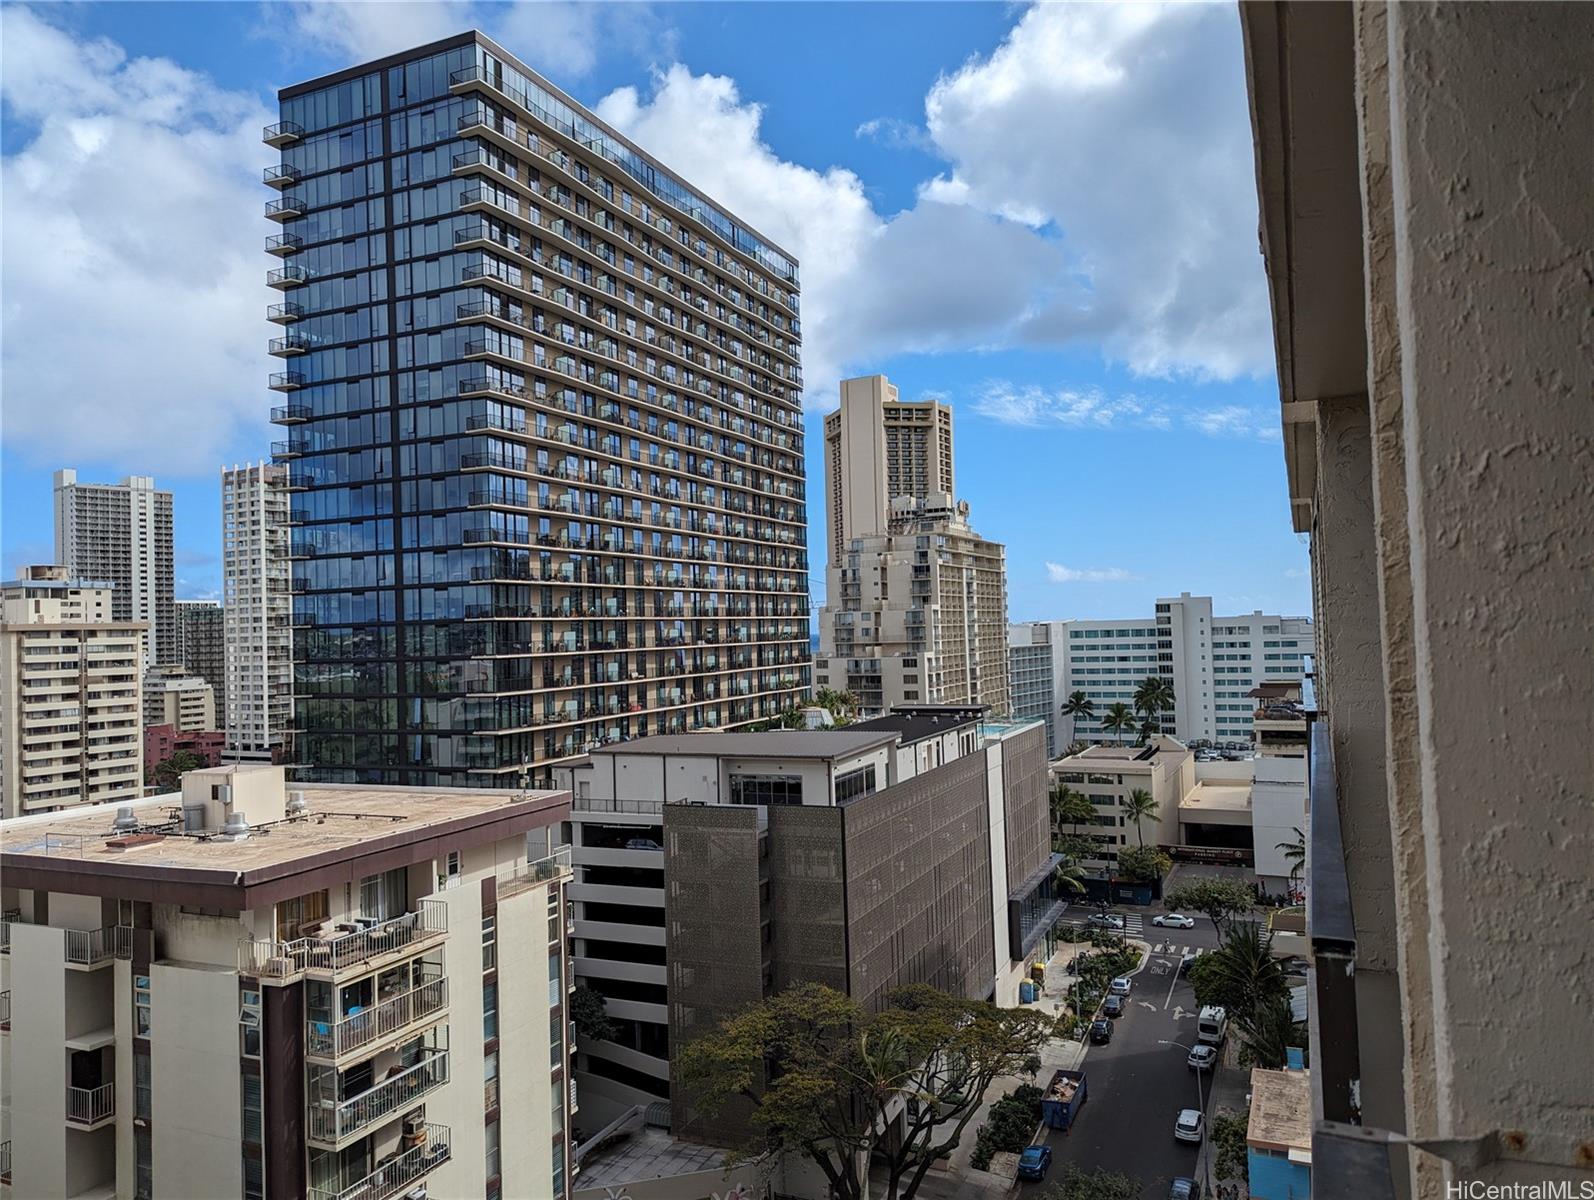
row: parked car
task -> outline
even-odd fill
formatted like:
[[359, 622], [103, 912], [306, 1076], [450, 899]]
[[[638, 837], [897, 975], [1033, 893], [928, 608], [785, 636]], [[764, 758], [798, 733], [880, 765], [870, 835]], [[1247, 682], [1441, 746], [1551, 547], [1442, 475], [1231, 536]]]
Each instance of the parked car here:
[[1088, 918], [1089, 924], [1102, 928], [1108, 928], [1119, 930], [1124, 929], [1124, 921], [1122, 917], [1115, 914], [1094, 913]]
[[1204, 1127], [1204, 1113], [1194, 1109], [1182, 1109], [1176, 1120], [1174, 1135], [1177, 1140], [1185, 1142], [1201, 1143]]
[[1228, 1018], [1224, 1007], [1208, 1005], [1201, 1008], [1198, 1013], [1197, 1032], [1197, 1041], [1216, 1046], [1222, 1044], [1226, 1036], [1228, 1025]]
[[1119, 996], [1128, 996], [1132, 989], [1131, 980], [1127, 977], [1116, 977], [1109, 983], [1109, 990], [1112, 995]]
[[1171, 1182], [1167, 1200], [1200, 1200], [1201, 1190], [1199, 1182], [1189, 1177], [1176, 1177]]
[[1109, 1018], [1118, 1018], [1124, 1013], [1126, 1005], [1125, 997], [1118, 995], [1109, 995], [1103, 1003], [1102, 1012]]
[[1153, 920], [1153, 925], [1174, 928], [1189, 929], [1194, 927], [1196, 923], [1192, 917], [1181, 913], [1158, 914]]
[[657, 842], [648, 838], [634, 838], [627, 841], [626, 848], [630, 850], [662, 851], [662, 846]]
[[1291, 956], [1278, 959], [1279, 968], [1287, 976], [1306, 976], [1309, 968], [1309, 963], [1305, 958], [1298, 956]]
[[1197, 952], [1189, 952], [1182, 955], [1179, 963], [1178, 974], [1182, 976], [1187, 974], [1200, 956]]
[[1211, 1069], [1216, 1063], [1218, 1056], [1218, 1051], [1216, 1047], [1204, 1044], [1199, 1044], [1191, 1049], [1187, 1057], [1187, 1066], [1198, 1071]]
[[1113, 1030], [1112, 1022], [1106, 1019], [1099, 1018], [1092, 1021], [1090, 1028], [1090, 1041], [1094, 1044], [1104, 1044], [1111, 1041]]
[[1052, 1149], [1043, 1145], [1030, 1145], [1021, 1153], [1017, 1169], [1018, 1178], [1024, 1180], [1043, 1180], [1050, 1165], [1052, 1157]]

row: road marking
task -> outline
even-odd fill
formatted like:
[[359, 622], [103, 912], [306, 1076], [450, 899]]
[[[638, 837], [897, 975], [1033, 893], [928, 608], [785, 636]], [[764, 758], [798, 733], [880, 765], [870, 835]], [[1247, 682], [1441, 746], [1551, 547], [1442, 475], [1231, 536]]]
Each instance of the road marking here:
[[1186, 1011], [1180, 1006], [1175, 1006], [1173, 1012], [1173, 1016], [1176, 1021], [1195, 1014]]
[[1163, 1009], [1166, 1010], [1171, 1000], [1172, 993], [1177, 983], [1178, 979], [1177, 968], [1172, 973], [1167, 995], [1164, 1002]]
[[1156, 1006], [1151, 1002], [1142, 1000], [1137, 1002], [1140, 1005], [1152, 1011], [1156, 1011]]

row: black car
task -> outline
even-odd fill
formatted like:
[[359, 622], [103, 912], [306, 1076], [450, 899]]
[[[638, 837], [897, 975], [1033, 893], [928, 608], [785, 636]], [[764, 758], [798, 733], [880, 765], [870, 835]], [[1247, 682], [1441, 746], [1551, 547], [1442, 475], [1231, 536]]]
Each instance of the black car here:
[[1104, 1044], [1111, 1041], [1113, 1031], [1113, 1026], [1110, 1020], [1099, 1018], [1091, 1022], [1089, 1033], [1091, 1044]]
[[1105, 1016], [1111, 1018], [1119, 1017], [1124, 1013], [1126, 1004], [1125, 997], [1118, 995], [1109, 995], [1102, 1004], [1102, 1011]]
[[1182, 955], [1178, 968], [1178, 974], [1181, 976], [1187, 975], [1189, 971], [1200, 956], [1198, 953], [1186, 953]]

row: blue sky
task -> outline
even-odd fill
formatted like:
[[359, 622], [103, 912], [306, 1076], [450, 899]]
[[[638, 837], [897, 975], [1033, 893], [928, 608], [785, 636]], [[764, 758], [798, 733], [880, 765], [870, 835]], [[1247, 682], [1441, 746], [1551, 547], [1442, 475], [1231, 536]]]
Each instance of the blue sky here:
[[0, 498], [5, 570], [51, 557], [50, 471], [66, 465], [95, 480], [149, 472], [176, 493], [179, 596], [214, 595], [219, 587], [218, 467], [260, 457], [270, 439], [265, 274], [261, 125], [272, 118], [274, 89], [475, 24], [802, 259], [815, 598], [824, 588], [819, 418], [843, 375], [886, 372], [908, 398], [935, 394], [955, 407], [958, 486], [981, 533], [1007, 544], [1012, 619], [1142, 614], [1158, 594], [1211, 593], [1221, 609], [1309, 612], [1306, 547], [1289, 529], [1237, 24], [1232, 6], [1016, 6], [993, 4], [580, 4], [5, 4], [0, 83], [3, 166]]

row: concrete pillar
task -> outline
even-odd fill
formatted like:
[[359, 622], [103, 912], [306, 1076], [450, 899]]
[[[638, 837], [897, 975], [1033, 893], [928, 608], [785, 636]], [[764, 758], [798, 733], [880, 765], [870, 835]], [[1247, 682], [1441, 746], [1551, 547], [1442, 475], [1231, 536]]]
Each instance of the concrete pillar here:
[[1397, 824], [1404, 867], [1419, 840], [1425, 861], [1431, 1007], [1410, 1017], [1432, 1025], [1433, 1080], [1436, 1134], [1460, 1138], [1519, 1131], [1522, 1145], [1506, 1161], [1448, 1176], [1501, 1183], [1589, 1177], [1572, 1166], [1589, 1153], [1587, 1111], [1594, 1043], [1586, 916], [1594, 906], [1594, 719], [1594, 357], [1589, 353], [1590, 280], [1594, 273], [1594, 90], [1587, 86], [1594, 6], [1410, 3], [1388, 8], [1389, 149], [1417, 719], [1420, 739], [1421, 834]]
[[[1396, 309], [1394, 216], [1389, 159], [1388, 6], [1380, 0], [1353, 7], [1356, 44], [1356, 90], [1362, 205], [1371, 440], [1371, 475], [1383, 669], [1388, 817], [1392, 838], [1391, 879], [1394, 887], [1404, 1060], [1405, 1110], [1400, 1128], [1414, 1136], [1433, 1135], [1434, 1087], [1431, 988], [1427, 959], [1428, 914], [1425, 845], [1422, 828], [1406, 474], [1400, 344]], [[1431, 1193], [1442, 1180], [1434, 1160], [1418, 1155], [1424, 1179], [1413, 1179], [1413, 1191]]]

